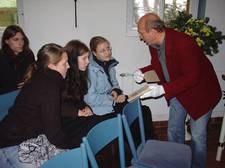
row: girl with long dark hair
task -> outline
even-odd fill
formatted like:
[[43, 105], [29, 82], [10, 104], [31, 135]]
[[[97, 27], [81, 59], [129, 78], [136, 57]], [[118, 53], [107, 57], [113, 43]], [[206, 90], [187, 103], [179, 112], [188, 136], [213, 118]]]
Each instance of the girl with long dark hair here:
[[11, 25], [6, 28], [4, 32], [1, 40], [0, 61], [0, 94], [3, 94], [17, 89], [21, 87], [24, 74], [25, 74], [26, 70], [31, 63], [35, 62], [35, 61], [33, 53], [29, 47], [29, 41], [23, 30], [19, 26], [15, 25]]

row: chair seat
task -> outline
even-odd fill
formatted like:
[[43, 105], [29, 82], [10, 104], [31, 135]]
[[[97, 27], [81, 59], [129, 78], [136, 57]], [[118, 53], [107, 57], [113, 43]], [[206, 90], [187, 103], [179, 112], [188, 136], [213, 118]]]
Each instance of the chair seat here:
[[9, 112], [1, 112], [0, 110], [0, 120], [1, 122], [4, 118], [8, 113]]
[[13, 105], [16, 98], [19, 92], [19, 90], [16, 90], [14, 91], [0, 95], [0, 120], [1, 122], [8, 113], [9, 108]]
[[134, 167], [159, 168], [190, 168], [191, 166], [191, 150], [189, 146], [188, 145], [180, 144], [172, 142], [155, 140], [148, 140], [144, 146], [143, 150], [141, 152], [138, 157], [138, 161], [133, 160], [132, 163]]

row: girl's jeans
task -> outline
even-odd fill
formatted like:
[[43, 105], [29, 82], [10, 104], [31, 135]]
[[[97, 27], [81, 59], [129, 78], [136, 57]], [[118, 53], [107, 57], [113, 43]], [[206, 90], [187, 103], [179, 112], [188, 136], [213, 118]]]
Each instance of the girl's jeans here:
[[32, 168], [35, 167], [31, 164], [27, 163], [23, 163], [18, 160], [18, 146], [10, 146], [12, 147], [0, 148], [0, 168]]

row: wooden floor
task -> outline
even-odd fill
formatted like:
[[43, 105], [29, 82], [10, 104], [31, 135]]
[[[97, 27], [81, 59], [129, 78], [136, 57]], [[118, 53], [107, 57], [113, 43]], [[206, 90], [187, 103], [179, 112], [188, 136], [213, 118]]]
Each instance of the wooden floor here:
[[[216, 155], [218, 144], [219, 137], [222, 120], [222, 118], [218, 118], [216, 119], [211, 119], [211, 120], [208, 127], [208, 145], [207, 160], [207, 164], [206, 168], [225, 168], [225, 149], [223, 152], [222, 157], [220, 162], [216, 161]], [[99, 167], [112, 168], [119, 168], [118, 163], [118, 158], [116, 155], [117, 152], [116, 151], [108, 153], [110, 152], [107, 151], [111, 151], [115, 150], [112, 146], [107, 148], [102, 152], [100, 154], [98, 157], [98, 162], [99, 162], [101, 166]], [[154, 123], [155, 131], [155, 133], [157, 137], [157, 139], [164, 140], [166, 139], [166, 124], [168, 123], [163, 123], [159, 122], [161, 123]], [[114, 156], [110, 155], [114, 152]], [[128, 156], [128, 160], [130, 160], [130, 156]], [[160, 128], [159, 126], [160, 124]]]

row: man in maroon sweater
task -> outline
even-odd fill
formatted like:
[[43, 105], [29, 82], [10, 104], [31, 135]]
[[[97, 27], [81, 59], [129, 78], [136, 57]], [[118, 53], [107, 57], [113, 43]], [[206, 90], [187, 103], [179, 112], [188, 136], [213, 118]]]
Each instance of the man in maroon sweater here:
[[151, 55], [151, 65], [139, 69], [135, 71], [134, 76], [135, 81], [139, 83], [143, 81], [143, 73], [152, 69], [155, 70], [160, 79], [160, 84], [149, 84], [150, 91], [144, 94], [141, 98], [153, 97], [154, 98], [164, 96], [170, 106], [168, 126], [168, 140], [173, 142], [184, 143], [184, 128], [186, 115], [189, 114], [191, 118], [192, 148], [193, 155], [192, 168], [204, 168], [206, 159], [206, 148], [207, 128], [207, 124], [212, 112], [212, 110], [220, 100], [221, 96], [221, 89], [215, 72], [212, 65], [201, 49], [197, 44], [193, 38], [185, 34], [165, 27], [163, 21], [156, 15], [152, 13], [149, 13], [140, 18], [138, 25], [138, 32], [141, 40], [143, 40], [149, 47]]

